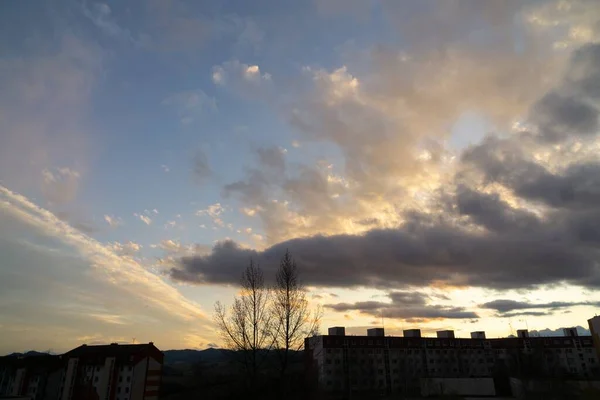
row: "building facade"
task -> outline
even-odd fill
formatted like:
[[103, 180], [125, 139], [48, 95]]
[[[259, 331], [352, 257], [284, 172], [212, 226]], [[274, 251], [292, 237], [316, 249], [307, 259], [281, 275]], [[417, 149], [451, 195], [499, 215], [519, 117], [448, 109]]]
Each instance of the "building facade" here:
[[33, 400], [158, 400], [162, 374], [163, 354], [152, 343], [146, 344], [122, 345], [114, 343], [109, 345], [92, 346], [83, 345], [60, 356], [4, 357], [0, 360], [0, 395], [27, 396]]
[[487, 339], [484, 332], [473, 332], [470, 338], [454, 338], [454, 331], [440, 331], [436, 337], [422, 337], [419, 330], [406, 331], [403, 337], [384, 336], [383, 329], [370, 330], [368, 336], [348, 336], [341, 334], [343, 330], [338, 327], [328, 335], [306, 338], [305, 346], [308, 365], [319, 389], [326, 392], [352, 393], [369, 392], [416, 394], [422, 392], [423, 382], [434, 382], [443, 379], [488, 378], [513, 375], [574, 377], [589, 379], [598, 375], [600, 366], [591, 336], [532, 337], [525, 331], [521, 332], [520, 337]]
[[32, 400], [53, 400], [58, 398], [58, 392], [63, 374], [63, 364], [60, 356], [44, 355], [38, 355], [29, 357], [2, 357], [0, 360], [0, 395], [15, 396], [25, 396]]

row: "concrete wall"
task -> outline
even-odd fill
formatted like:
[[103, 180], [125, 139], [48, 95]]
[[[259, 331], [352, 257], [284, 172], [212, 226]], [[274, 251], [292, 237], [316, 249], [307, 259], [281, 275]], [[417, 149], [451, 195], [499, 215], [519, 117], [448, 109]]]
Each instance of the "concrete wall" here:
[[495, 396], [495, 388], [493, 378], [422, 378], [420, 381], [422, 396], [426, 397], [431, 396], [455, 394], [456, 395], [487, 396]]

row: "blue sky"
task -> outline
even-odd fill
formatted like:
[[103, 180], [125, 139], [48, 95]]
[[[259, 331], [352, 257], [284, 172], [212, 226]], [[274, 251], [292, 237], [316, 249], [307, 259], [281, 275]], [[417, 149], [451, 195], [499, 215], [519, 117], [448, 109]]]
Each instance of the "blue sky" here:
[[[238, 250], [268, 261], [282, 248], [306, 249], [311, 238], [368, 237], [372, 232], [408, 229], [416, 212], [455, 223], [471, 235], [500, 234], [452, 202], [465, 187], [548, 222], [561, 208], [512, 186], [513, 180], [479, 175], [467, 165], [465, 154], [492, 138], [520, 143], [523, 132], [543, 132], [553, 115], [564, 116], [560, 108], [542, 116], [546, 93], [575, 93], [571, 85], [589, 70], [576, 65], [575, 52], [598, 42], [598, 6], [592, 1], [532, 1], [520, 3], [457, 1], [394, 2], [385, 0], [227, 1], [132, 1], [128, 2], [56, 1], [42, 4], [26, 0], [0, 4], [0, 247], [3, 255], [0, 264], [0, 328], [6, 333], [0, 352], [50, 348], [60, 351], [84, 342], [154, 340], [162, 348], [205, 347], [218, 341], [211, 318], [214, 301], [232, 299], [236, 278], [211, 277], [210, 271], [240, 258], [217, 247], [228, 241]], [[390, 316], [390, 330], [418, 325], [429, 331], [467, 323], [496, 335], [508, 335], [506, 310], [482, 305], [508, 297], [543, 305], [576, 289], [573, 307], [529, 307], [530, 315], [514, 316], [537, 329], [584, 324], [598, 296], [587, 278], [566, 276], [499, 287], [475, 282], [456, 270], [441, 270], [441, 277], [391, 288], [377, 282], [383, 275], [364, 282], [335, 282], [319, 278], [321, 271], [345, 275], [340, 257], [322, 265], [306, 251], [306, 281], [315, 302], [327, 306], [323, 324], [343, 324], [358, 330], [376, 323], [361, 302], [393, 298], [394, 289], [417, 293], [427, 299], [410, 315]], [[581, 138], [568, 126], [552, 120], [564, 133], [564, 142], [523, 145], [528, 158], [557, 176], [568, 176], [569, 167], [593, 161], [597, 130]], [[374, 259], [355, 268], [375, 271], [389, 261]], [[597, 108], [596, 99], [587, 92], [583, 101]], [[331, 247], [334, 255], [350, 254], [350, 250]], [[427, 268], [441, 267], [439, 261], [427, 261]], [[181, 262], [183, 256], [198, 261], [188, 265]]]

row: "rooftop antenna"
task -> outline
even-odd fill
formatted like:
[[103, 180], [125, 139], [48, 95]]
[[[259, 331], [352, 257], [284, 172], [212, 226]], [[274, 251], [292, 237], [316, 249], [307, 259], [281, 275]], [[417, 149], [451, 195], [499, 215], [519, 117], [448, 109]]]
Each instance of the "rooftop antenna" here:
[[134, 336], [132, 339], [132, 343], [135, 344], [136, 340], [136, 339]]

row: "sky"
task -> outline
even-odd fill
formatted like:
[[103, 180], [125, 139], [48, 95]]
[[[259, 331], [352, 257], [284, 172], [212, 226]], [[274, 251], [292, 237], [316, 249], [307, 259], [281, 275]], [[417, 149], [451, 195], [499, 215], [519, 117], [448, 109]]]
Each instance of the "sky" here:
[[154, 342], [160, 349], [205, 348], [221, 344], [213, 322], [214, 302], [231, 303], [244, 268], [252, 257], [270, 280], [285, 250], [292, 251], [313, 306], [323, 306], [322, 330], [341, 325], [354, 335], [383, 324], [388, 334], [400, 334], [403, 329], [419, 328], [428, 336], [441, 329], [454, 329], [459, 338], [484, 329], [489, 337], [503, 337], [523, 328], [549, 333], [566, 326], [584, 326], [600, 306], [600, 4], [595, 0], [418, 1], [372, 0], [140, 1], [20, 0], [0, 3], [0, 354], [34, 349], [61, 352], [85, 343]]

